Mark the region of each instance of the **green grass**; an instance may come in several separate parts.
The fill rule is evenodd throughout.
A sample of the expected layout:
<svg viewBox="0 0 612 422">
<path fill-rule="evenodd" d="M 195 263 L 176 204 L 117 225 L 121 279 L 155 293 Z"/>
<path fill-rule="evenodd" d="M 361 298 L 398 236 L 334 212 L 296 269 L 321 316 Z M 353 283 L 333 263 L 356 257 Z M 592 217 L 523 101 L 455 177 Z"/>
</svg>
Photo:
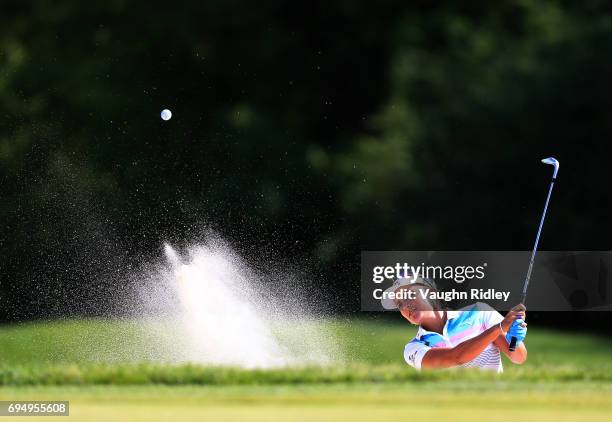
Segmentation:
<svg viewBox="0 0 612 422">
<path fill-rule="evenodd" d="M 184 384 L 203 385 L 260 385 L 336 383 L 366 383 L 459 380 L 518 380 L 538 382 L 547 381 L 591 381 L 612 382 L 612 343 L 609 339 L 588 335 L 562 333 L 535 328 L 531 329 L 528 337 L 529 359 L 525 365 L 517 366 L 505 361 L 506 372 L 501 376 L 477 371 L 431 371 L 417 372 L 403 362 L 402 354 L 403 346 L 414 335 L 414 329 L 407 324 L 386 322 L 375 318 L 323 321 L 320 328 L 329 333 L 339 345 L 343 356 L 341 361 L 325 367 L 296 367 L 259 370 L 170 363 L 157 360 L 170 348 L 171 341 L 160 334 L 167 331 L 169 327 L 126 321 L 113 321 L 99 320 L 38 322 L 0 328 L 0 385 L 76 385 L 99 384 L 135 385 L 154 384 L 180 385 Z"/>
<path fill-rule="evenodd" d="M 166 420 L 196 421 L 207 420 L 275 421 L 335 421 L 339 420 L 368 421 L 408 420 L 437 417 L 452 421 L 503 420 L 573 421 L 583 418 L 593 421 L 609 421 L 612 405 L 610 385 L 576 383 L 536 385 L 524 382 L 509 383 L 505 382 L 447 382 L 443 384 L 426 382 L 419 384 L 336 384 L 332 385 L 203 387 L 191 386 L 98 386 L 72 387 L 68 386 L 50 387 L 0 388 L 0 396 L 4 400 L 69 400 L 71 417 L 81 420 L 98 421 L 143 421 Z"/>
<path fill-rule="evenodd" d="M 403 345 L 415 334 L 408 324 L 386 322 L 376 317 L 357 319 L 320 322 L 320 328 L 330 334 L 343 352 L 343 358 L 327 367 L 298 367 L 258 370 L 164 363 L 160 358 L 167 357 L 173 343 L 170 328 L 150 323 L 95 320 L 42 322 L 0 327 L 0 400 L 69 400 L 72 419 L 92 421 L 190 421 L 213 420 L 267 421 L 380 421 L 440 418 L 453 421 L 486 421 L 529 420 L 562 422 L 575 420 L 608 421 L 612 412 L 612 340 L 591 335 L 563 333 L 531 327 L 528 337 L 529 359 L 525 365 L 517 366 L 505 362 L 506 373 L 499 375 L 474 371 L 433 371 L 417 372 L 402 362 Z"/>
</svg>

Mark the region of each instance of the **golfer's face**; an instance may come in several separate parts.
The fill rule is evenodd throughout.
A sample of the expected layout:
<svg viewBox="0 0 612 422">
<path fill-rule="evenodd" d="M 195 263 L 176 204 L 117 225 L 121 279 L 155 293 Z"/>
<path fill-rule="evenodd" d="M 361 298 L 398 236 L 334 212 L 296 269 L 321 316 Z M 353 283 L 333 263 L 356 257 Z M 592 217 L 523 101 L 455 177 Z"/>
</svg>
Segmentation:
<svg viewBox="0 0 612 422">
<path fill-rule="evenodd" d="M 396 303 L 403 317 L 413 324 L 420 325 L 423 319 L 430 317 L 433 312 L 433 308 L 429 302 L 421 297 L 421 291 L 424 291 L 428 288 L 418 285 L 414 285 L 410 286 L 404 286 L 396 290 L 397 293 L 403 290 L 407 291 L 409 290 L 413 292 L 414 298 L 412 299 L 396 299 Z"/>
</svg>

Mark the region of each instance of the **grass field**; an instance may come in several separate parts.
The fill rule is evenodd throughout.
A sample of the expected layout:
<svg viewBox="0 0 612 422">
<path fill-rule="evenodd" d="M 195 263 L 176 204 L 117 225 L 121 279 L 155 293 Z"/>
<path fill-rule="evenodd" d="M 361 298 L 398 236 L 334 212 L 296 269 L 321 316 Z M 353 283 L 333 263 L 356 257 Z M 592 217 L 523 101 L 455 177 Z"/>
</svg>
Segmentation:
<svg viewBox="0 0 612 422">
<path fill-rule="evenodd" d="M 105 421 L 147 421 L 158 420 L 187 421 L 210 420 L 285 421 L 335 421 L 339 420 L 370 421 L 408 420 L 421 417 L 440 417 L 450 421 L 471 420 L 575 421 L 585 417 L 592 421 L 609 421 L 612 410 L 611 390 L 609 385 L 574 383 L 558 385 L 536 385 L 529 383 L 471 383 L 455 382 L 433 383 L 428 382 L 420 384 L 351 384 L 288 386 L 226 386 L 220 387 L 198 386 L 149 386 L 27 387 L 0 391 L 4 399 L 70 399 L 71 417 L 80 420 Z"/>
<path fill-rule="evenodd" d="M 532 328 L 528 336 L 529 360 L 524 366 L 513 366 L 505 362 L 506 372 L 500 376 L 475 372 L 442 371 L 418 373 L 402 363 L 402 346 L 414 333 L 408 325 L 391 323 L 376 318 L 327 321 L 321 326 L 331 333 L 343 352 L 341 361 L 328 367 L 286 368 L 256 371 L 233 368 L 214 368 L 197 365 L 151 362 L 151 330 L 129 321 L 66 321 L 25 324 L 0 328 L 0 399 L 30 400 L 43 399 L 71 400 L 71 418 L 82 420 L 250 420 L 263 421 L 286 420 L 337 420 L 372 421 L 420 417 L 440 417 L 450 420 L 505 420 L 509 419 L 566 421 L 584 418 L 612 421 L 612 340 L 588 335 L 568 334 Z"/>
</svg>

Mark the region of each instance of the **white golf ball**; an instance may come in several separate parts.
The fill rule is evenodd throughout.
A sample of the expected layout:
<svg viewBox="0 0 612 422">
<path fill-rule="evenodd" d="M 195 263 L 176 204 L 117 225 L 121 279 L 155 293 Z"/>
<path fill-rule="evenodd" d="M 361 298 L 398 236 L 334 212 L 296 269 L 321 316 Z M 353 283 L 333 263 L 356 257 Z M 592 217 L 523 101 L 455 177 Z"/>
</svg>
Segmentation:
<svg viewBox="0 0 612 422">
<path fill-rule="evenodd" d="M 172 113 L 169 109 L 165 109 L 161 111 L 161 118 L 166 121 L 171 119 L 172 115 Z"/>
</svg>

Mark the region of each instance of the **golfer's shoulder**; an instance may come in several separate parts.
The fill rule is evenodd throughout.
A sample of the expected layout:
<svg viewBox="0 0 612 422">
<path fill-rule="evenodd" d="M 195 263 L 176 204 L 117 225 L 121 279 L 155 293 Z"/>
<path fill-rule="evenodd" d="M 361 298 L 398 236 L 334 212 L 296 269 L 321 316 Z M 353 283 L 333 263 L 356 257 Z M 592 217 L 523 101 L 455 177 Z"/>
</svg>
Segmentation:
<svg viewBox="0 0 612 422">
<path fill-rule="evenodd" d="M 413 337 L 407 344 L 406 342 L 405 348 L 412 348 L 416 347 L 427 346 L 428 345 L 426 340 L 421 338 L 417 336 Z"/>
<path fill-rule="evenodd" d="M 478 312 L 479 316 L 483 323 L 484 323 L 488 326 L 492 324 L 496 324 L 504 318 L 498 311 L 488 304 L 483 302 L 477 302 L 471 306 L 473 306 L 474 311 Z"/>
<path fill-rule="evenodd" d="M 482 324 L 489 325 L 491 321 L 496 321 L 503 318 L 499 312 L 498 312 L 488 304 L 483 302 L 476 302 L 460 309 L 451 314 L 453 317 L 451 324 L 450 322 L 451 329 L 463 326 L 466 324 L 473 325 Z"/>
<path fill-rule="evenodd" d="M 416 332 L 416 336 L 409 341 L 405 346 L 405 350 L 410 350 L 423 348 L 440 347 L 445 344 L 443 336 L 437 333 L 430 332 L 420 329 Z"/>
<path fill-rule="evenodd" d="M 405 350 L 410 350 L 415 348 L 419 348 L 424 346 L 428 346 L 426 341 L 423 337 L 423 332 L 419 326 L 419 328 L 415 336 L 405 344 Z"/>
<path fill-rule="evenodd" d="M 418 334 L 414 338 L 407 343 L 404 348 L 404 358 L 407 363 L 417 369 L 421 369 L 421 362 L 424 356 L 431 347 L 426 340 L 418 336 Z"/>
</svg>

